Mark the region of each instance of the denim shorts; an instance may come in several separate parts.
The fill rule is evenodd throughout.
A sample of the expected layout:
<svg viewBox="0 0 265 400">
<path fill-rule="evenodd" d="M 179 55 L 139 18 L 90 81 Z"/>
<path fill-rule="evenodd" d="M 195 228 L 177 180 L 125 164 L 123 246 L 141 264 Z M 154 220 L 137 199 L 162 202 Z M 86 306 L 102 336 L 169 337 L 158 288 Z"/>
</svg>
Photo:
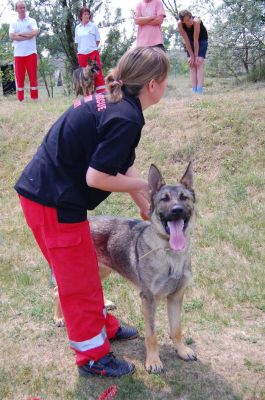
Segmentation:
<svg viewBox="0 0 265 400">
<path fill-rule="evenodd" d="M 206 58 L 206 54 L 208 46 L 208 40 L 202 40 L 204 41 L 199 41 L 199 49 L 198 56 L 204 58 Z M 194 51 L 194 43 L 192 40 L 190 43 L 193 51 Z M 188 52 L 186 49 L 187 55 L 189 57 L 190 57 Z"/>
</svg>

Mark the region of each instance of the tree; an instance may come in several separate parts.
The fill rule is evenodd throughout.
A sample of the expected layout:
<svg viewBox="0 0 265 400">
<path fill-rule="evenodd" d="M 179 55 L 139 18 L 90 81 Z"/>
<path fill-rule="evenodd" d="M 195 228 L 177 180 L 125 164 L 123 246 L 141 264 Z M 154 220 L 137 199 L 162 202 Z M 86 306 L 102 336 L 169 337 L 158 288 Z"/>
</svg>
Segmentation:
<svg viewBox="0 0 265 400">
<path fill-rule="evenodd" d="M 74 34 L 76 25 L 80 22 L 78 16 L 80 8 L 87 5 L 91 10 L 93 15 L 99 10 L 103 3 L 101 0 L 40 0 L 25 0 L 27 8 L 31 17 L 36 19 L 39 29 L 39 35 L 37 39 L 37 50 L 39 57 L 39 72 L 43 80 L 49 97 L 53 95 L 54 80 L 52 78 L 52 74 L 55 69 L 52 56 L 58 59 L 63 59 L 65 66 L 65 74 L 67 86 L 67 92 L 70 93 L 71 89 L 70 81 L 74 69 L 78 67 L 76 46 L 74 40 Z"/>
<path fill-rule="evenodd" d="M 6 85 L 10 86 L 11 81 L 14 89 L 14 73 L 13 66 L 9 64 L 13 64 L 13 51 L 11 42 L 9 38 L 9 25 L 4 23 L 0 27 L 0 80 L 3 86 L 3 90 Z"/>
<path fill-rule="evenodd" d="M 165 26 L 162 26 L 163 35 L 164 41 L 164 45 L 166 49 L 169 49 L 173 41 L 174 41 L 174 47 L 178 43 L 179 39 L 179 35 L 177 30 L 175 26 L 171 24 L 169 24 Z"/>
<path fill-rule="evenodd" d="M 5 23 L 0 26 L 0 63 L 3 64 L 8 63 L 13 60 L 13 55 L 12 46 L 11 42 L 9 38 L 9 25 Z"/>
<path fill-rule="evenodd" d="M 107 18 L 106 23 L 110 28 L 106 38 L 105 43 L 101 51 L 101 58 L 103 66 L 104 75 L 112 68 L 116 65 L 118 61 L 121 57 L 127 50 L 132 44 L 135 39 L 134 31 L 128 39 L 125 29 L 121 30 L 121 25 L 124 21 L 121 14 L 121 9 L 117 7 L 113 23 Z"/>
<path fill-rule="evenodd" d="M 85 2 L 84 0 L 34 0 L 28 3 L 28 0 L 26 0 L 27 7 L 30 11 L 30 15 L 37 20 L 40 31 L 39 45 L 41 42 L 43 36 L 55 36 L 49 40 L 45 39 L 45 44 L 51 54 L 60 52 L 64 54 L 68 63 L 68 66 L 71 72 L 78 67 L 76 48 L 74 41 L 74 34 L 76 25 L 79 23 L 78 14 L 81 7 L 86 6 L 91 9 L 92 14 L 96 13 L 101 7 L 104 1 L 98 0 L 89 0 Z"/>
<path fill-rule="evenodd" d="M 217 11 L 213 29 L 211 32 L 212 37 L 209 56 L 210 66 L 220 71 L 230 71 L 235 77 L 243 70 L 248 74 L 251 71 L 256 68 L 258 64 L 265 64 L 265 50 L 265 17 L 265 5 L 264 1 L 258 0 L 224 0 L 222 4 Z"/>
<path fill-rule="evenodd" d="M 178 7 L 176 1 L 177 0 L 162 0 L 162 2 L 165 8 L 173 18 L 177 21 L 178 21 L 179 17 L 178 18 L 179 12 Z"/>
</svg>

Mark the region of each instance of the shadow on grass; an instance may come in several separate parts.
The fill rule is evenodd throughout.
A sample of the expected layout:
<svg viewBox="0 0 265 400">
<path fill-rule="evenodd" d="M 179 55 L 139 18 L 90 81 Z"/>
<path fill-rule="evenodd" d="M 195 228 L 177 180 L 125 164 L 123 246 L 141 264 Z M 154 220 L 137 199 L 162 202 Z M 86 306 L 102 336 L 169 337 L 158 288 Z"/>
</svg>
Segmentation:
<svg viewBox="0 0 265 400">
<path fill-rule="evenodd" d="M 116 343 L 112 344 L 112 349 L 117 356 L 128 360 L 135 363 L 136 367 L 136 372 L 131 376 L 124 377 L 120 379 L 113 379 L 93 377 L 79 379 L 76 388 L 75 395 L 78 400 L 97 400 L 102 393 L 112 385 L 117 385 L 117 394 L 114 400 L 138 400 L 149 399 L 160 400 L 164 399 L 171 400 L 239 400 L 242 398 L 235 393 L 232 387 L 224 378 L 213 371 L 210 364 L 203 364 L 200 360 L 193 362 L 186 362 L 178 359 L 173 347 L 169 345 L 164 345 L 160 346 L 160 356 L 165 368 L 165 372 L 159 375 L 149 374 L 144 370 L 145 352 L 144 338 L 140 338 L 130 342 Z"/>
</svg>

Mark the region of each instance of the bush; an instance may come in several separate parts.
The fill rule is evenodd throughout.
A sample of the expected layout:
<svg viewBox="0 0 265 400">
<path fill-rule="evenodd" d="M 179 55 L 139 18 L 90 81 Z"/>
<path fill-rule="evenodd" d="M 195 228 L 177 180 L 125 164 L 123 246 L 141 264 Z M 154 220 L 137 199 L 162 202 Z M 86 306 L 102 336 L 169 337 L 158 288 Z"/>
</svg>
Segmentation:
<svg viewBox="0 0 265 400">
<path fill-rule="evenodd" d="M 256 68 L 249 73 L 247 77 L 247 80 L 252 81 L 250 82 L 265 81 L 265 64 L 262 64 L 260 67 Z"/>
</svg>

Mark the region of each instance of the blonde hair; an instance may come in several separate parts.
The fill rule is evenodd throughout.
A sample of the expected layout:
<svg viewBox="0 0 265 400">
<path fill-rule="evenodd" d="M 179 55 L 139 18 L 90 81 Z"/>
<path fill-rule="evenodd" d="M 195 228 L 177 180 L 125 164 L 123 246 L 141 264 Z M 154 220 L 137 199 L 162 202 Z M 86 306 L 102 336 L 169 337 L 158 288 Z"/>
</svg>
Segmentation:
<svg viewBox="0 0 265 400">
<path fill-rule="evenodd" d="M 145 85 L 153 79 L 159 82 L 163 81 L 167 76 L 169 69 L 169 61 L 164 51 L 156 47 L 137 47 L 128 51 L 123 55 L 115 68 L 110 71 L 106 78 L 106 84 L 108 92 L 108 101 L 115 102 L 121 101 L 123 97 L 125 88 L 127 94 L 137 97 Z"/>
</svg>

